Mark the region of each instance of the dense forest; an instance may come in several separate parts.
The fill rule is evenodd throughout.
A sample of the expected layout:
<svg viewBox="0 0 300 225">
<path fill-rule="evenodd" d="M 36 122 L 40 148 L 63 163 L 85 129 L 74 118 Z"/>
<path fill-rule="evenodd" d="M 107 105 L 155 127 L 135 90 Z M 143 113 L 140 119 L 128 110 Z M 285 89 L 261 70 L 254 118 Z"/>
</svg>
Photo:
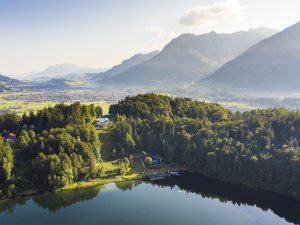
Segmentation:
<svg viewBox="0 0 300 225">
<path fill-rule="evenodd" d="M 116 116 L 116 126 L 113 134 L 115 139 L 115 149 L 117 156 L 121 156 L 140 153 L 144 151 L 163 156 L 167 162 L 177 162 L 206 176 L 243 184 L 253 187 L 277 192 L 300 199 L 300 151 L 299 147 L 300 135 L 300 112 L 281 108 L 254 110 L 243 113 L 229 111 L 217 104 L 194 101 L 188 98 L 175 98 L 161 95 L 148 94 L 129 97 L 110 107 L 110 113 Z"/>
<path fill-rule="evenodd" d="M 16 190 L 25 187 L 56 189 L 64 186 L 70 183 L 96 177 L 101 173 L 97 164 L 101 159 L 100 149 L 101 145 L 99 138 L 92 123 L 96 117 L 102 115 L 102 108 L 91 105 L 83 105 L 78 102 L 68 106 L 63 104 L 59 104 L 54 107 L 50 107 L 39 111 L 35 114 L 31 112 L 29 115 L 25 114 L 21 117 L 15 114 L 5 114 L 0 116 L 0 127 L 1 133 L 6 139 L 0 137 L 0 198 L 10 197 L 14 196 Z M 10 139 L 12 134 L 18 137 L 14 140 Z"/>
<path fill-rule="evenodd" d="M 280 108 L 248 111 L 243 113 L 230 111 L 217 104 L 195 101 L 188 98 L 176 98 L 163 95 L 147 94 L 126 98 L 110 107 L 110 112 L 115 118 L 115 124 L 111 130 L 113 140 L 111 144 L 112 156 L 117 159 L 145 154 L 160 155 L 167 163 L 175 162 L 184 166 L 189 169 L 210 177 L 238 183 L 257 188 L 276 192 L 300 199 L 300 151 L 299 147 L 300 135 L 300 112 Z M 103 113 L 101 107 L 89 106 L 78 103 L 69 105 L 61 104 L 21 116 L 14 114 L 6 114 L 0 115 L 0 199 L 14 196 L 16 191 L 31 188 L 54 190 L 74 182 L 103 177 L 103 169 L 101 165 L 101 145 L 98 134 L 93 124 L 96 118 Z M 9 139 L 12 134 L 17 137 L 13 140 Z"/>
</svg>

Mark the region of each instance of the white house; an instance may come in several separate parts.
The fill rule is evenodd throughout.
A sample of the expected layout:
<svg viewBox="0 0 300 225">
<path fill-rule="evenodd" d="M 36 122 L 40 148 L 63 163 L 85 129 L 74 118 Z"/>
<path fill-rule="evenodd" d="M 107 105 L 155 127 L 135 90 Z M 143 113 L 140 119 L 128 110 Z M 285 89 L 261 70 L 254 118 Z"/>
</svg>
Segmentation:
<svg viewBox="0 0 300 225">
<path fill-rule="evenodd" d="M 107 118 L 97 118 L 97 121 L 95 123 L 96 126 L 104 126 L 109 124 L 109 119 Z"/>
</svg>

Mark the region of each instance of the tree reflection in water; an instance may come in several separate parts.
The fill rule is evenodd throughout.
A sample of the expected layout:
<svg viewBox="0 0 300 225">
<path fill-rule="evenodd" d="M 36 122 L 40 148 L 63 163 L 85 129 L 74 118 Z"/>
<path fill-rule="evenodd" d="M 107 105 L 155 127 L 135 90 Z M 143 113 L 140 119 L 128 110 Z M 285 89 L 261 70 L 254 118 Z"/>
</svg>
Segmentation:
<svg viewBox="0 0 300 225">
<path fill-rule="evenodd" d="M 194 173 L 185 172 L 182 176 L 176 177 L 170 177 L 166 179 L 158 181 L 152 184 L 164 187 L 170 187 L 172 188 L 176 186 L 182 190 L 188 193 L 195 193 L 200 195 L 201 197 L 206 198 L 217 199 L 221 202 L 232 202 L 233 204 L 242 205 L 255 206 L 260 208 L 265 211 L 272 210 L 275 214 L 289 222 L 300 224 L 300 201 L 278 194 L 270 192 L 249 188 L 242 185 L 225 182 L 218 180 L 210 178 Z"/>
<path fill-rule="evenodd" d="M 284 218 L 286 221 L 298 224 L 300 224 L 300 216 L 299 212 L 300 208 L 300 201 L 277 194 L 269 192 L 252 189 L 244 186 L 221 181 L 202 176 L 198 174 L 188 172 L 176 177 L 172 177 L 152 183 L 155 186 L 164 187 L 179 188 L 187 193 L 195 193 L 204 198 L 218 199 L 221 202 L 230 202 L 239 205 L 246 205 L 259 207 L 265 211 L 271 210 L 280 217 Z M 69 207 L 77 203 L 90 200 L 98 196 L 101 190 L 105 188 L 105 184 L 104 186 L 96 186 L 91 188 L 71 190 L 55 193 L 48 193 L 31 197 L 20 198 L 11 200 L 0 201 L 0 213 L 5 212 L 9 214 L 13 214 L 14 210 L 17 205 L 24 205 L 29 200 L 31 200 L 40 207 L 47 210 L 52 213 L 59 211 L 60 209 Z M 131 181 L 116 183 L 116 188 L 122 191 L 128 191 L 132 190 L 144 181 L 139 180 L 137 181 Z"/>
</svg>

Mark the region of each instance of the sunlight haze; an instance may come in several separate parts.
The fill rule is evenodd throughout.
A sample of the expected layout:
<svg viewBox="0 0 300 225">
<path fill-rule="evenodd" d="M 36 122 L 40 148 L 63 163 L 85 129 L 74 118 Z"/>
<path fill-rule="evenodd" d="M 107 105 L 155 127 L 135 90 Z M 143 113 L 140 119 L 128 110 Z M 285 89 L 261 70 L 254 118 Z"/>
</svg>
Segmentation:
<svg viewBox="0 0 300 225">
<path fill-rule="evenodd" d="M 17 75 L 21 78 L 25 74 L 35 71 L 40 71 L 51 65 L 66 63 L 72 63 L 77 65 L 95 68 L 108 68 L 137 53 L 147 53 L 154 50 L 160 50 L 167 42 L 183 33 L 194 33 L 199 34 L 209 32 L 213 30 L 217 32 L 230 32 L 258 27 L 274 28 L 280 30 L 295 23 L 300 20 L 299 8 L 300 4 L 299 0 L 278 0 L 274 1 L 268 0 L 262 1 L 256 0 L 189 0 L 139 1 L 135 0 L 127 1 L 115 0 L 111 1 L 85 0 L 72 1 L 68 0 L 47 0 L 43 1 L 31 0 L 0 0 L 0 74 Z"/>
</svg>

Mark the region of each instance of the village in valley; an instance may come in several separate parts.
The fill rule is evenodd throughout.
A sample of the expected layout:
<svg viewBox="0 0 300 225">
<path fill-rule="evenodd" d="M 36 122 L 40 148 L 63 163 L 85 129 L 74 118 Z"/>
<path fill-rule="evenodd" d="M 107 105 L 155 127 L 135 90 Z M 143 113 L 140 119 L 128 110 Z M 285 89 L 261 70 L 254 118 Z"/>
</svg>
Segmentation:
<svg viewBox="0 0 300 225">
<path fill-rule="evenodd" d="M 75 101 L 82 102 L 94 102 L 99 101 L 116 102 L 121 99 L 128 95 L 128 93 L 122 91 L 116 92 L 118 91 L 84 90 L 44 90 L 40 91 L 32 92 L 27 91 L 19 92 L 9 92 L 4 94 L 3 99 L 7 101 L 24 101 L 24 103 L 37 102 L 77 102 Z"/>
<path fill-rule="evenodd" d="M 41 90 L 37 91 L 26 90 L 18 91 L 11 92 L 11 91 L 0 93 L 0 114 L 15 112 L 21 116 L 24 112 L 28 113 L 32 111 L 35 112 L 40 109 L 53 106 L 56 104 L 63 102 L 66 104 L 70 104 L 76 102 L 80 102 L 83 104 L 93 104 L 98 105 L 102 107 L 105 113 L 107 113 L 109 105 L 113 103 L 117 103 L 121 99 L 125 97 L 129 94 L 125 91 L 86 90 Z"/>
</svg>

